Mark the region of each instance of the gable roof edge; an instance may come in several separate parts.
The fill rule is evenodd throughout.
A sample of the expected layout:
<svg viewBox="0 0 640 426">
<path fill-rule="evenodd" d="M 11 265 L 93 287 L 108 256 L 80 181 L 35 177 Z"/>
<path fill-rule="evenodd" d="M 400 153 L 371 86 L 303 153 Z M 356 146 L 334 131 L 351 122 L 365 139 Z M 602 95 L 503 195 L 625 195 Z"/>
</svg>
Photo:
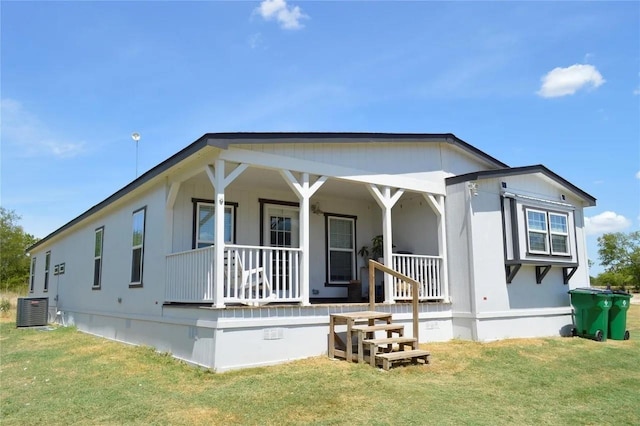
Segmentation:
<svg viewBox="0 0 640 426">
<path fill-rule="evenodd" d="M 564 186 L 585 200 L 589 206 L 596 206 L 596 198 L 576 186 L 552 171 L 542 164 L 527 166 L 502 169 L 474 172 L 450 177 L 445 179 L 445 185 L 447 186 L 469 181 L 526 174 L 541 173 L 560 184 Z"/>
</svg>

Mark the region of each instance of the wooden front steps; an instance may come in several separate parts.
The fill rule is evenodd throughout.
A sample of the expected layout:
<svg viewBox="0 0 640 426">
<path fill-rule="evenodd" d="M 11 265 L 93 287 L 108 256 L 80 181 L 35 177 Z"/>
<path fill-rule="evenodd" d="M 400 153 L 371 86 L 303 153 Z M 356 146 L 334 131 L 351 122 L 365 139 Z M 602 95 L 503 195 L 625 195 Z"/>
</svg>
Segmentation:
<svg viewBox="0 0 640 426">
<path fill-rule="evenodd" d="M 415 364 L 420 361 L 425 364 L 429 364 L 430 352 L 423 350 L 415 349 L 413 350 L 392 352 L 379 354 L 375 354 L 375 362 L 378 363 L 378 362 L 382 363 L 383 369 L 388 371 L 392 364 L 402 362 L 410 362 Z"/>
<path fill-rule="evenodd" d="M 394 364 L 407 363 L 419 363 L 428 364 L 430 355 L 428 351 L 418 349 L 418 337 L 404 337 L 404 325 L 396 324 L 392 322 L 391 314 L 372 311 L 364 311 L 339 314 L 332 314 L 330 318 L 329 355 L 332 358 L 336 356 L 341 357 L 348 361 L 369 362 L 372 367 L 380 366 L 387 371 Z M 346 341 L 344 342 L 336 335 L 336 325 L 347 325 Z M 376 332 L 384 332 L 387 337 L 376 337 Z M 357 340 L 357 347 L 352 345 L 354 336 Z M 384 321 L 384 323 L 376 323 L 376 321 Z"/>
<path fill-rule="evenodd" d="M 404 330 L 404 326 L 396 324 L 390 323 L 388 324 L 368 325 L 353 326 L 352 329 L 353 331 L 369 333 L 369 332 L 382 331 L 387 331 L 388 333 L 397 332 L 402 335 Z"/>
</svg>

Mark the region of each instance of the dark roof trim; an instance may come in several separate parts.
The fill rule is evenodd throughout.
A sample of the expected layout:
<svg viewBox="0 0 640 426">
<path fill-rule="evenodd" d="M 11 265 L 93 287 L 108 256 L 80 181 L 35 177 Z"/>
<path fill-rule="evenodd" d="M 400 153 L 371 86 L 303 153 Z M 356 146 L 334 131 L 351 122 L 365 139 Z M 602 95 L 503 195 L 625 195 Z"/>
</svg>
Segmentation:
<svg viewBox="0 0 640 426">
<path fill-rule="evenodd" d="M 226 149 L 232 144 L 299 143 L 373 143 L 418 142 L 449 143 L 457 146 L 481 158 L 497 167 L 503 168 L 508 166 L 450 133 L 440 134 L 405 133 L 374 133 L 302 132 L 298 133 L 266 132 L 239 132 L 237 133 L 207 133 L 180 151 L 151 169 L 101 202 L 95 205 L 80 215 L 37 242 L 25 251 L 29 252 L 126 195 L 205 147 L 209 146 Z"/>
<path fill-rule="evenodd" d="M 541 173 L 553 180 L 566 187 L 581 197 L 588 202 L 590 206 L 596 206 L 596 198 L 585 192 L 560 176 L 553 172 L 543 165 L 530 165 L 532 166 L 517 167 L 498 170 L 492 170 L 475 172 L 451 177 L 444 179 L 447 186 L 469 181 L 518 175 L 538 173 Z"/>
<path fill-rule="evenodd" d="M 143 174 L 136 179 L 101 202 L 95 205 L 83 213 L 45 237 L 26 249 L 26 252 L 29 252 L 88 217 L 96 213 L 110 204 L 116 201 L 151 180 L 208 145 L 206 138 L 202 137 L 197 140 L 185 148 Z"/>
<path fill-rule="evenodd" d="M 209 145 L 223 149 L 227 149 L 232 144 L 238 144 L 301 143 L 400 143 L 404 142 L 425 143 L 447 143 L 455 145 L 497 167 L 504 168 L 509 166 L 504 163 L 471 145 L 451 133 L 436 134 L 426 133 L 375 133 L 353 132 L 241 132 L 237 133 L 207 133 L 202 138 L 207 138 Z"/>
</svg>

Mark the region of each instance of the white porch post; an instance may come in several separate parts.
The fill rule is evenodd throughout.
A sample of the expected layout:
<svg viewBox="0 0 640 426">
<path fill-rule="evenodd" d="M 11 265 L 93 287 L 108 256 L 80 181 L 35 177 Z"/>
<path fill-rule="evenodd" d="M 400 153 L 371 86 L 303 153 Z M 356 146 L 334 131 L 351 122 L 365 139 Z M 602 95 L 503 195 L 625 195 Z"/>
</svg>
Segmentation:
<svg viewBox="0 0 640 426">
<path fill-rule="evenodd" d="M 392 239 L 392 208 L 399 199 L 404 194 L 404 189 L 399 189 L 391 196 L 391 188 L 387 186 L 383 187 L 382 193 L 375 184 L 371 184 L 367 187 L 382 210 L 383 222 L 383 254 L 385 267 L 393 268 L 392 259 L 393 244 Z M 395 303 L 393 295 L 393 279 L 388 273 L 384 275 L 385 298 L 384 303 L 391 304 Z"/>
<path fill-rule="evenodd" d="M 424 193 L 424 197 L 437 216 L 438 236 L 438 252 L 441 259 L 441 268 L 442 268 L 440 277 L 443 290 L 443 295 L 446 303 L 450 301 L 449 294 L 448 275 L 447 252 L 446 230 L 445 207 L 445 203 L 444 196 L 440 195 L 435 196 Z"/>
<path fill-rule="evenodd" d="M 302 251 L 301 255 L 300 276 L 300 296 L 302 300 L 302 306 L 310 306 L 309 295 L 310 282 L 309 278 L 310 266 L 310 223 L 309 219 L 310 205 L 310 198 L 320 187 L 327 179 L 326 175 L 319 177 L 314 184 L 310 186 L 308 173 L 302 173 L 300 181 L 288 170 L 280 170 L 281 174 L 287 183 L 296 194 L 300 202 L 300 216 L 299 220 L 300 224 L 299 234 L 300 247 Z"/>
<path fill-rule="evenodd" d="M 179 182 L 175 182 L 168 185 L 166 198 L 165 211 L 165 254 L 171 254 L 173 250 L 173 218 L 174 216 L 173 209 L 181 183 Z"/>
<path fill-rule="evenodd" d="M 217 159 L 214 166 L 210 165 L 204 168 L 214 188 L 215 217 L 214 218 L 214 239 L 215 245 L 214 260 L 215 264 L 214 273 L 214 289 L 213 300 L 215 308 L 224 308 L 224 253 L 225 247 L 224 234 L 225 188 L 248 167 L 246 164 L 241 164 L 228 175 L 230 176 L 225 177 L 225 160 Z"/>
</svg>

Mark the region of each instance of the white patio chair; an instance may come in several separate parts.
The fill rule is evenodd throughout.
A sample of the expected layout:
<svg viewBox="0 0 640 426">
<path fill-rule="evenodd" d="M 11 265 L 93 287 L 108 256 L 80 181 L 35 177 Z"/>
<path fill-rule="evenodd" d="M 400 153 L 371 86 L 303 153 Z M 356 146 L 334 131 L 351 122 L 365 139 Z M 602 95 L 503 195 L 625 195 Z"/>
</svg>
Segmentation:
<svg viewBox="0 0 640 426">
<path fill-rule="evenodd" d="M 228 282 L 231 277 L 232 279 L 230 287 L 230 292 L 236 285 L 238 289 L 238 297 L 242 303 L 253 306 L 257 306 L 271 302 L 276 299 L 276 295 L 273 291 L 264 267 L 262 266 L 253 266 L 249 269 L 245 268 L 242 258 L 234 250 L 229 263 L 227 257 L 229 252 L 225 252 L 225 275 Z"/>
</svg>

